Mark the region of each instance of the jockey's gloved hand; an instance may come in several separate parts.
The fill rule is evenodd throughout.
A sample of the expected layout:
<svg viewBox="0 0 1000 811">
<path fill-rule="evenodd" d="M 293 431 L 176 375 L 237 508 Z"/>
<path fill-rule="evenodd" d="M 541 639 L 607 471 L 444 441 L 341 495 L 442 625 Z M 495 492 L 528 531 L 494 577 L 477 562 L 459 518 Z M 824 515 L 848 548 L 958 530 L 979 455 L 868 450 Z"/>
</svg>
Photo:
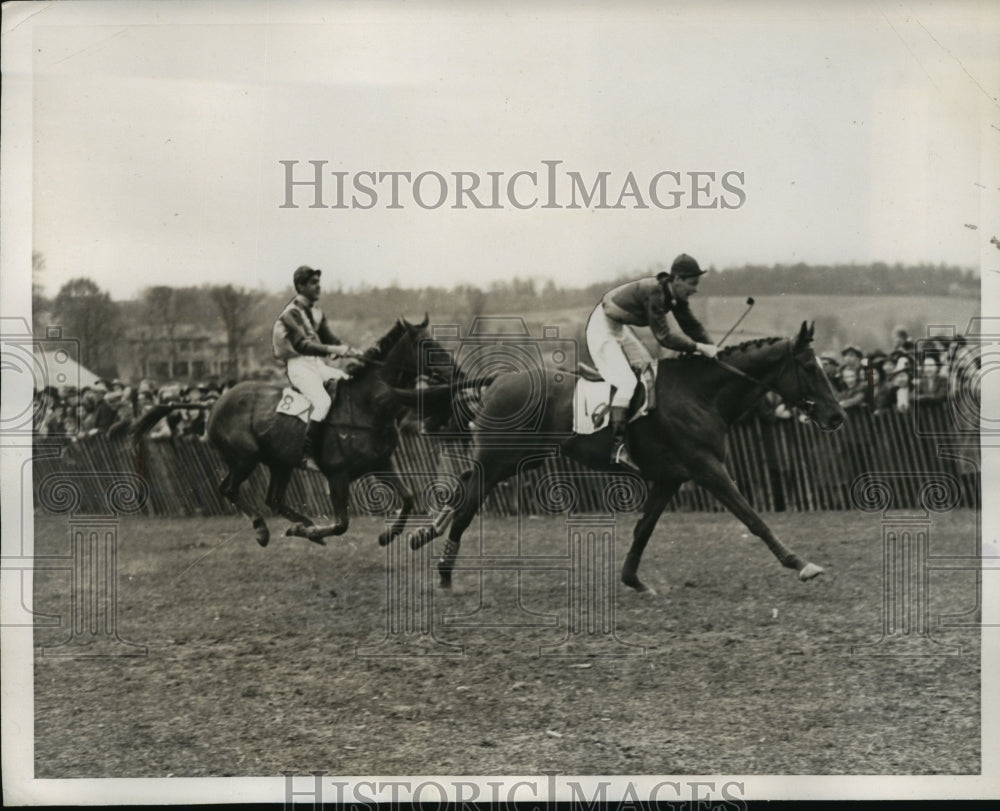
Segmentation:
<svg viewBox="0 0 1000 811">
<path fill-rule="evenodd" d="M 696 351 L 709 358 L 715 358 L 720 350 L 716 345 L 708 343 L 696 343 Z"/>
</svg>

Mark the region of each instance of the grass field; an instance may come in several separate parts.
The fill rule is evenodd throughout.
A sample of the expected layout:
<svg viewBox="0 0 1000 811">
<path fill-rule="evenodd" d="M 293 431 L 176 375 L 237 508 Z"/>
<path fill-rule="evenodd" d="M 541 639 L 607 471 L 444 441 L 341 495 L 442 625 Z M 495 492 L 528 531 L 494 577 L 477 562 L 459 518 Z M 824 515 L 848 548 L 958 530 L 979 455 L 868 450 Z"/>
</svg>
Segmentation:
<svg viewBox="0 0 1000 811">
<path fill-rule="evenodd" d="M 977 579 L 973 570 L 930 571 L 926 601 L 934 636 L 923 652 L 962 652 L 946 656 L 888 656 L 885 642 L 852 655 L 852 647 L 879 641 L 883 628 L 882 529 L 878 514 L 774 514 L 765 517 L 786 543 L 829 572 L 817 581 L 801 584 L 729 515 L 680 513 L 664 516 L 647 549 L 640 574 L 660 594 L 644 598 L 620 586 L 613 597 L 615 635 L 575 636 L 566 656 L 539 655 L 566 640 L 571 617 L 566 571 L 456 573 L 452 592 L 440 592 L 433 578 L 416 586 L 433 633 L 402 626 L 389 635 L 388 565 L 398 575 L 406 560 L 375 545 L 379 524 L 374 518 L 356 518 L 349 533 L 325 547 L 276 536 L 265 550 L 255 545 L 243 518 L 122 519 L 118 536 L 118 633 L 123 640 L 146 646 L 146 656 L 94 658 L 49 656 L 67 650 L 70 572 L 40 570 L 35 577 L 35 610 L 64 618 L 60 628 L 36 628 L 35 691 L 35 758 L 37 778 L 277 775 L 280 770 L 325 770 L 332 774 L 857 774 L 972 774 L 980 771 L 980 690 Z M 541 519 L 486 519 L 482 544 L 492 554 L 514 554 L 519 534 L 525 554 L 566 556 L 567 520 L 560 516 Z M 977 548 L 976 514 L 956 511 L 932 517 L 930 548 L 933 555 L 968 555 Z M 36 555 L 67 555 L 69 547 L 67 519 L 40 515 L 36 520 Z M 618 516 L 614 564 L 616 579 L 634 516 Z M 471 556 L 478 546 L 470 529 L 462 553 Z M 595 639 L 607 656 L 581 655 Z M 407 656 L 358 656 L 367 653 L 405 652 Z"/>
</svg>

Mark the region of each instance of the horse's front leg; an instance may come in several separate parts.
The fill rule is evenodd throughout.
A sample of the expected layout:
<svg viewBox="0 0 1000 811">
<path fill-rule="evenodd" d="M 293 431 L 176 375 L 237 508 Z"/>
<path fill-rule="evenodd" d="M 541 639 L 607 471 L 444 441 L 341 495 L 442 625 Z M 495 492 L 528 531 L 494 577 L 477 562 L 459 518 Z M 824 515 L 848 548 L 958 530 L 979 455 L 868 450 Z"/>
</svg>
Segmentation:
<svg viewBox="0 0 1000 811">
<path fill-rule="evenodd" d="M 411 549 L 416 550 L 429 543 L 442 534 L 445 528 L 452 519 L 461 503 L 474 469 L 468 469 L 459 476 L 459 485 L 452 493 L 447 504 L 437 513 L 430 525 L 421 526 L 413 534 L 410 541 Z"/>
<path fill-rule="evenodd" d="M 781 564 L 798 572 L 799 579 L 805 581 L 824 573 L 824 569 L 818 565 L 805 561 L 795 553 L 786 547 L 773 533 L 737 488 L 723 465 L 719 463 L 712 465 L 694 478 L 695 482 L 704 487 L 710 492 L 745 525 L 753 534 L 762 539 Z"/>
<path fill-rule="evenodd" d="M 654 590 L 648 587 L 638 579 L 637 572 L 643 552 L 657 522 L 664 509 L 679 487 L 680 482 L 657 482 L 649 494 L 643 507 L 643 513 L 633 530 L 633 540 L 624 562 L 621 574 L 622 583 L 640 592 L 655 594 Z"/>
<path fill-rule="evenodd" d="M 381 480 L 390 487 L 399 498 L 401 506 L 395 515 L 391 524 L 382 530 L 378 537 L 379 546 L 385 546 L 397 539 L 411 514 L 416 503 L 416 499 L 412 491 L 394 465 L 390 462 L 392 475 L 384 477 Z"/>
</svg>

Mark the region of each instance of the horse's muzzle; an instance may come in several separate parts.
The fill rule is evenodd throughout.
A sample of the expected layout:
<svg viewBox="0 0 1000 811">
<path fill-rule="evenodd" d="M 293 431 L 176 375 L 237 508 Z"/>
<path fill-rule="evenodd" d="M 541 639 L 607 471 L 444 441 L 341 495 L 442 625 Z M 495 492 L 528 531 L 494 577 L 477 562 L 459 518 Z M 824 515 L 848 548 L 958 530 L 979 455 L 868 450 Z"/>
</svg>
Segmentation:
<svg viewBox="0 0 1000 811">
<path fill-rule="evenodd" d="M 805 398 L 796 405 L 805 413 L 807 417 L 824 431 L 829 432 L 835 431 L 841 427 L 845 421 L 847 415 L 838 403 L 835 408 L 825 409 L 820 414 L 815 400 Z"/>
</svg>

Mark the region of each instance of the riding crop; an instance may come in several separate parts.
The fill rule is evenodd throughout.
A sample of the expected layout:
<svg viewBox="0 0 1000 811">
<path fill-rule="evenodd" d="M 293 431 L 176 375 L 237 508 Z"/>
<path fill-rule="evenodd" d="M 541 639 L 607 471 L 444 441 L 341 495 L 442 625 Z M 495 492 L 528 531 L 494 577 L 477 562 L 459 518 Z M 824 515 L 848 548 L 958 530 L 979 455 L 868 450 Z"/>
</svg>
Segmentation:
<svg viewBox="0 0 1000 811">
<path fill-rule="evenodd" d="M 748 306 L 747 309 L 734 324 L 718 343 L 717 346 L 721 346 L 728 338 L 749 313 L 755 302 L 752 297 L 748 297 L 746 301 Z"/>
</svg>

